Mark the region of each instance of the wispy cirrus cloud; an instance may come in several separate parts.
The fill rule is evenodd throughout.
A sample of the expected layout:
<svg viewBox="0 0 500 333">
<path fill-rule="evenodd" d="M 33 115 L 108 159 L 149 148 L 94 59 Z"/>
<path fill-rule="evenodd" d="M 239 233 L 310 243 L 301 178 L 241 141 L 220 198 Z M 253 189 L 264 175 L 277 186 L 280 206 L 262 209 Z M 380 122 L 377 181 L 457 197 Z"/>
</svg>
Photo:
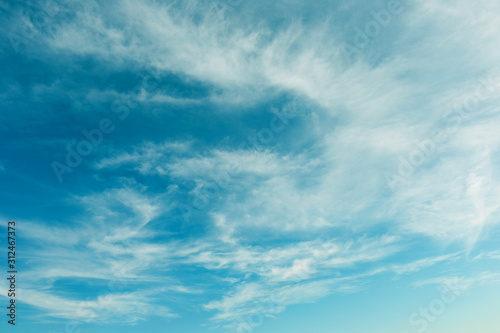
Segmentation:
<svg viewBox="0 0 500 333">
<path fill-rule="evenodd" d="M 402 12 L 352 60 L 346 59 L 342 46 L 382 8 L 378 3 L 316 4 L 245 2 L 240 12 L 223 10 L 219 3 L 207 1 L 166 2 L 153 1 L 87 2 L 79 12 L 62 12 L 50 33 L 42 33 L 23 56 L 34 61 L 38 72 L 47 65 L 46 79 L 24 84 L 9 73 L 0 98 L 8 107 L 1 126 L 18 134 L 21 121 L 15 110 L 41 110 L 46 103 L 52 107 L 26 131 L 35 133 L 50 123 L 35 147 L 65 147 L 86 116 L 109 117 L 109 102 L 123 95 L 135 81 L 134 73 L 154 67 L 162 82 L 154 93 L 146 96 L 143 90 L 131 90 L 141 104 L 79 171 L 83 180 L 74 180 L 74 194 L 65 200 L 73 214 L 35 219 L 20 226 L 30 245 L 23 301 L 56 318 L 137 323 L 151 314 L 170 319 L 196 295 L 196 309 L 210 312 L 213 325 L 227 325 L 258 312 L 263 303 L 271 306 L 263 313 L 272 317 L 294 304 L 314 302 L 327 295 L 360 291 L 378 274 L 401 279 L 425 272 L 435 282 L 450 265 L 461 266 L 499 222 L 498 126 L 499 78 L 495 70 L 500 50 L 497 46 L 499 5 L 490 1 L 462 2 L 435 1 L 402 4 Z M 290 101 L 301 103 L 272 139 L 255 144 L 260 129 L 268 125 L 267 110 L 290 108 Z M 185 229 L 178 209 L 187 198 L 202 198 L 211 195 Z M 30 9 L 17 7 L 5 25 L 14 29 L 30 21 Z M 5 163 L 7 171 L 17 158 L 19 145 L 12 143 Z M 74 295 L 63 284 L 69 281 L 90 292 Z M 394 187 L 385 175 L 400 175 L 406 169 L 403 181 Z M 496 272 L 485 272 L 476 281 L 496 281 Z M 437 133 L 445 133 L 446 138 L 427 146 Z M 495 250 L 473 258 L 497 258 Z M 117 280 L 125 290 L 107 290 Z M 138 292 L 140 282 L 147 282 L 148 289 Z M 178 304 L 166 302 L 173 294 Z M 108 291 L 99 297 L 97 289 Z"/>
</svg>

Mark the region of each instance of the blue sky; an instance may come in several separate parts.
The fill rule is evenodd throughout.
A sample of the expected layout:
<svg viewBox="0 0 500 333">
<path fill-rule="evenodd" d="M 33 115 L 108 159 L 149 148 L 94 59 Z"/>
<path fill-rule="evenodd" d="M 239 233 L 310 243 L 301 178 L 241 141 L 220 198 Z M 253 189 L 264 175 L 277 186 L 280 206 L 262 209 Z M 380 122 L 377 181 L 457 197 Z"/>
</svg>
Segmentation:
<svg viewBox="0 0 500 333">
<path fill-rule="evenodd" d="M 0 132 L 1 221 L 17 220 L 18 292 L 17 332 L 318 332 L 407 332 L 498 333 L 500 288 L 500 213 L 500 145 L 498 105 L 500 100 L 498 3 L 491 1 L 318 1 L 282 0 L 274 2 L 237 0 L 177 1 L 5 1 L 0 2 L 1 29 Z M 0 280 L 1 304 L 8 304 L 6 279 Z M 11 330 L 4 317 L 0 327 Z"/>
</svg>

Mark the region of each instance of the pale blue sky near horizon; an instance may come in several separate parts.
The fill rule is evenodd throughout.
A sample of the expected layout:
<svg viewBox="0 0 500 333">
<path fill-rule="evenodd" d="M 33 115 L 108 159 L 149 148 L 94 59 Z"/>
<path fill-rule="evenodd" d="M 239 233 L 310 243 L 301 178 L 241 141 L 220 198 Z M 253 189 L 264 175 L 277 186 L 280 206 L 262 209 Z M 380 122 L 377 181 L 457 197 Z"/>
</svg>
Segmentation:
<svg viewBox="0 0 500 333">
<path fill-rule="evenodd" d="M 4 0 L 0 4 L 2 22 L 0 96 L 0 222 L 3 236 L 9 220 L 16 220 L 17 309 L 16 326 L 7 324 L 7 279 L 0 279 L 1 332 L 142 332 L 329 333 L 500 332 L 500 243 L 500 140 L 499 3 L 492 1 L 384 1 L 224 0 L 148 1 Z M 1 236 L 0 245 L 7 258 L 6 237 Z"/>
</svg>

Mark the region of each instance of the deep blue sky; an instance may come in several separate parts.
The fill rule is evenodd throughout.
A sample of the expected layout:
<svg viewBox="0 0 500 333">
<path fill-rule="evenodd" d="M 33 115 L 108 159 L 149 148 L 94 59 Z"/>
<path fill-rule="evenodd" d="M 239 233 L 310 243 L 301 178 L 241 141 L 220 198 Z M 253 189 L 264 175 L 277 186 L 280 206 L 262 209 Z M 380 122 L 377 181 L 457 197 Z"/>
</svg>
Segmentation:
<svg viewBox="0 0 500 333">
<path fill-rule="evenodd" d="M 0 95 L 0 220 L 17 220 L 18 310 L 16 332 L 305 332 L 457 332 L 497 333 L 500 322 L 494 310 L 500 307 L 499 271 L 500 144 L 498 106 L 500 101 L 498 4 L 492 1 L 320 1 L 282 0 L 273 2 L 240 0 L 180 1 L 0 1 L 0 16 L 2 21 Z M 8 304 L 6 279 L 0 281 L 0 304 Z M 0 327 L 12 330 L 3 318 Z"/>
</svg>

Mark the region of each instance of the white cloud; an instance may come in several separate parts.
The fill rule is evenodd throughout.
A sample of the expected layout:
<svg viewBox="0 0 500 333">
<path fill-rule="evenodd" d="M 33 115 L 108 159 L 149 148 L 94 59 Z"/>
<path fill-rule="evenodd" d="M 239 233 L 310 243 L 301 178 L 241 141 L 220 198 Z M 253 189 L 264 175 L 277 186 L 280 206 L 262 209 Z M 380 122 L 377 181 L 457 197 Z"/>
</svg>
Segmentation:
<svg viewBox="0 0 500 333">
<path fill-rule="evenodd" d="M 356 277 L 324 278 L 330 273 L 371 263 L 378 267 L 355 276 L 360 277 L 391 271 L 400 274 L 412 273 L 435 264 L 456 259 L 457 254 L 438 256 L 392 266 L 380 262 L 404 249 L 399 236 L 368 237 L 374 225 L 382 225 L 394 235 L 424 235 L 443 243 L 462 240 L 469 252 L 490 226 L 498 225 L 499 181 L 494 162 L 500 146 L 496 107 L 500 96 L 497 82 L 487 99 L 479 102 L 469 116 L 460 118 L 460 125 L 405 181 L 405 185 L 391 192 L 383 174 L 397 170 L 400 157 L 406 158 L 435 129 L 450 129 L 443 116 L 475 95 L 479 78 L 489 75 L 499 59 L 497 14 L 499 5 L 490 1 L 459 1 L 450 7 L 446 1 L 422 2 L 409 5 L 391 34 L 371 42 L 380 48 L 380 55 L 365 54 L 352 64 L 344 60 L 339 48 L 340 35 L 334 27 L 302 24 L 298 20 L 274 28 L 265 22 L 248 25 L 200 2 L 188 2 L 193 11 L 186 11 L 186 4 L 168 5 L 152 2 L 127 1 L 106 11 L 95 6 L 60 25 L 53 37 L 46 37 L 49 50 L 65 54 L 92 55 L 118 65 L 132 61 L 211 84 L 213 93 L 207 100 L 230 105 L 246 105 L 283 91 L 312 102 L 303 119 L 315 118 L 315 134 L 310 136 L 296 130 L 290 135 L 315 141 L 306 153 L 283 153 L 271 145 L 262 150 L 218 146 L 197 154 L 189 142 L 144 143 L 96 162 L 95 170 L 130 168 L 144 175 L 191 181 L 190 195 L 200 196 L 207 184 L 221 181 L 220 194 L 205 210 L 210 232 L 201 239 L 153 244 L 145 237 L 156 234 L 148 228 L 152 221 L 167 214 L 175 206 L 166 194 L 148 195 L 146 187 L 114 189 L 78 198 L 77 202 L 90 212 L 75 234 L 64 238 L 66 228 L 32 228 L 26 235 L 31 239 L 51 241 L 63 236 L 56 245 L 65 251 L 40 251 L 40 266 L 25 273 L 33 284 L 41 267 L 59 264 L 37 278 L 82 277 L 100 279 L 121 278 L 131 280 L 156 267 L 163 273 L 170 263 L 202 267 L 210 271 L 229 270 L 239 284 L 217 300 L 207 302 L 204 309 L 217 311 L 215 321 L 229 321 L 256 311 L 253 303 L 265 300 L 273 288 L 283 295 L 271 314 L 281 312 L 286 305 L 311 301 L 333 292 L 357 290 Z M 136 294 L 119 294 L 88 303 L 86 308 L 97 306 L 110 316 L 126 316 L 132 321 L 140 319 L 152 307 L 150 298 L 131 299 Z M 66 310 L 76 305 L 75 301 L 39 292 L 26 301 L 48 309 L 58 301 L 54 315 L 76 318 Z M 201 101 L 172 97 L 159 93 L 149 98 L 156 103 L 194 104 Z M 263 235 L 287 240 L 284 245 L 263 246 Z M 335 232 L 356 236 L 354 242 L 330 239 Z M 93 100 L 115 95 L 113 91 L 91 92 L 87 96 Z M 496 274 L 480 276 L 479 280 L 495 280 Z M 166 275 L 151 275 L 147 279 L 167 279 Z M 310 241 L 320 235 L 330 238 L 326 241 Z M 100 230 L 99 236 L 93 237 L 92 229 Z"/>
<path fill-rule="evenodd" d="M 169 158 L 169 154 L 174 154 L 188 151 L 191 142 L 167 142 L 160 144 L 155 144 L 151 142 L 147 142 L 132 148 L 132 152 L 122 152 L 110 157 L 104 158 L 97 162 L 95 166 L 98 169 L 111 168 L 126 165 L 134 165 L 139 172 L 144 173 L 155 172 L 155 170 L 160 170 L 161 166 L 159 165 L 162 160 L 164 161 Z"/>
<path fill-rule="evenodd" d="M 389 268 L 398 274 L 404 274 L 416 272 L 444 261 L 449 261 L 458 259 L 459 253 L 449 254 L 435 257 L 420 259 L 416 261 L 406 264 L 398 265 L 394 265 Z"/>
<path fill-rule="evenodd" d="M 412 284 L 416 287 L 420 287 L 428 285 L 448 285 L 458 289 L 464 291 L 481 286 L 487 286 L 498 285 L 500 282 L 500 273 L 494 272 L 484 271 L 478 274 L 467 276 L 442 276 L 424 280 L 417 281 Z"/>
<path fill-rule="evenodd" d="M 500 258 L 500 251 L 490 251 L 488 252 L 482 252 L 478 255 L 473 258 L 474 262 L 475 261 L 482 259 L 488 259 L 499 260 Z"/>
<path fill-rule="evenodd" d="M 177 316 L 164 306 L 156 304 L 151 304 L 151 293 L 142 291 L 130 293 L 111 293 L 108 291 L 97 297 L 92 300 L 74 300 L 57 296 L 51 293 L 32 289 L 28 289 L 18 288 L 19 295 L 17 299 L 22 302 L 41 309 L 49 315 L 53 317 L 74 320 L 82 322 L 97 322 L 101 323 L 120 322 L 134 323 L 139 320 L 144 320 L 150 315 L 168 318 Z M 2 295 L 7 295 L 7 287 L 2 287 Z"/>
</svg>

